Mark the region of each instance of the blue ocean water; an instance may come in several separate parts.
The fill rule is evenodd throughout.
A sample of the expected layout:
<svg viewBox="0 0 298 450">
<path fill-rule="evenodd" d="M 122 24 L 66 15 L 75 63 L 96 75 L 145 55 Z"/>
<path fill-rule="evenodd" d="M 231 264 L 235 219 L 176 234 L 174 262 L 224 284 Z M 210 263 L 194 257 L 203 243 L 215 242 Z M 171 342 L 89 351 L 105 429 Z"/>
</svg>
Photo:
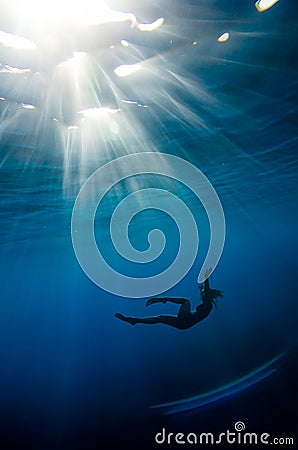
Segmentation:
<svg viewBox="0 0 298 450">
<path fill-rule="evenodd" d="M 110 47 L 83 49 L 93 60 L 103 65 L 121 109 L 120 118 L 113 114 L 111 122 L 97 119 L 83 126 L 74 121 L 72 109 L 77 99 L 66 77 L 67 89 L 54 83 L 52 70 L 41 59 L 28 73 L 14 74 L 6 67 L 31 68 L 24 55 L 0 47 L 0 72 L 1 201 L 0 404 L 2 449 L 20 448 L 44 450 L 137 448 L 146 449 L 157 448 L 154 436 L 164 428 L 169 432 L 221 432 L 233 428 L 236 421 L 244 421 L 247 430 L 285 437 L 295 437 L 297 385 L 297 209 L 297 8 L 294 2 L 279 2 L 267 11 L 259 14 L 251 1 L 180 2 L 164 0 L 158 3 L 108 3 L 115 9 L 131 11 L 148 21 L 165 16 L 165 25 L 155 32 L 139 34 L 121 24 L 121 37 L 133 42 L 133 49 L 120 49 L 115 57 Z M 115 312 L 138 317 L 154 314 L 177 314 L 176 304 L 145 306 L 146 300 L 120 297 L 104 291 L 89 280 L 76 260 L 71 237 L 71 216 L 76 196 L 87 177 L 104 164 L 123 155 L 147 151 L 178 156 L 198 167 L 214 186 L 223 206 L 227 229 L 223 254 L 210 280 L 211 286 L 224 291 L 224 297 L 206 320 L 185 332 L 161 325 L 130 325 L 114 318 Z M 151 186 L 167 189 L 179 195 L 192 211 L 201 228 L 199 255 L 189 273 L 163 295 L 189 298 L 194 308 L 199 300 L 197 277 L 209 244 L 208 221 L 193 193 L 173 181 L 147 175 L 133 177 L 115 187 L 106 198 L 97 214 L 95 232 L 99 248 L 117 270 L 140 277 L 158 273 L 170 264 L 179 249 L 179 236 L 174 223 L 162 212 L 147 210 L 133 219 L 130 230 L 131 243 L 140 250 L 146 250 L 148 232 L 158 225 L 168 238 L 165 251 L 159 260 L 145 267 L 117 258 L 110 239 L 109 220 L 119 201 L 133 190 Z M 117 81 L 112 69 L 119 64 L 136 63 L 138 58 L 147 60 L 145 70 Z M 15 29 L 6 13 L 0 28 L 7 32 Z M 230 39 L 222 44 L 216 39 L 225 32 L 230 32 Z M 109 32 L 118 40 L 120 32 L 118 28 Z M 181 400 L 186 407 L 178 411 Z M 82 93 L 87 85 L 82 79 Z"/>
</svg>

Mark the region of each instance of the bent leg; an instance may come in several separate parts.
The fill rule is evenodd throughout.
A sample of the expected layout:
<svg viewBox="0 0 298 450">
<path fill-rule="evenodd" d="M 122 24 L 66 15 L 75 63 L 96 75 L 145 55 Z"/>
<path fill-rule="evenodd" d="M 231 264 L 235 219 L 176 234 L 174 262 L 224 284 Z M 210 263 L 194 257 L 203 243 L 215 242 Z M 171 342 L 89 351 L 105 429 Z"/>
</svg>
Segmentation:
<svg viewBox="0 0 298 450">
<path fill-rule="evenodd" d="M 146 306 L 150 306 L 151 304 L 158 303 L 162 303 L 171 302 L 177 304 L 182 304 L 182 305 L 186 302 L 190 303 L 189 302 L 188 300 L 184 298 L 166 297 L 155 297 L 157 298 L 153 298 L 149 299 L 146 303 Z"/>
<path fill-rule="evenodd" d="M 184 300 L 179 309 L 178 314 L 178 318 L 180 318 L 187 319 L 191 317 L 191 306 L 189 300 L 185 299 L 182 300 Z"/>
<path fill-rule="evenodd" d="M 146 305 L 147 307 L 155 303 L 163 303 L 165 304 L 168 300 L 169 302 L 169 298 L 165 297 L 160 297 L 162 298 L 155 297 L 157 298 L 152 298 L 148 300 L 147 299 Z"/>
<path fill-rule="evenodd" d="M 191 315 L 191 306 L 189 300 L 184 298 L 167 297 L 163 297 L 161 298 L 154 298 L 150 299 L 146 302 L 146 306 L 148 306 L 154 303 L 159 303 L 161 302 L 165 304 L 168 301 L 176 304 L 180 304 L 181 306 L 179 309 L 177 316 L 179 318 L 189 318 Z"/>
</svg>

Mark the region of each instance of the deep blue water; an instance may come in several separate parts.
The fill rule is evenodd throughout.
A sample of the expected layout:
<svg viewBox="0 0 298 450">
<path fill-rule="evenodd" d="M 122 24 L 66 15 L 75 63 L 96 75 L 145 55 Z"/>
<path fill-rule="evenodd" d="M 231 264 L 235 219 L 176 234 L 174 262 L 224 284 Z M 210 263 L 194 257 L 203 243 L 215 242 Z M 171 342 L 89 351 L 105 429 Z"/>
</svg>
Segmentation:
<svg viewBox="0 0 298 450">
<path fill-rule="evenodd" d="M 138 50 L 120 49 L 116 55 L 109 47 L 84 49 L 110 75 L 122 112 L 112 117 L 121 131 L 100 120 L 78 129 L 66 129 L 75 125 L 70 77 L 58 88 L 53 81 L 53 69 L 42 60 L 28 61 L 25 54 L 0 47 L 0 63 L 19 68 L 29 67 L 32 72 L 22 75 L 0 72 L 1 217 L 0 388 L 0 448 L 51 450 L 157 448 L 153 437 L 164 427 L 170 432 L 223 432 L 241 420 L 249 431 L 268 432 L 274 436 L 295 437 L 297 386 L 297 218 L 297 8 L 294 1 L 281 1 L 264 13 L 258 13 L 251 1 L 162 1 L 157 3 L 113 2 L 112 7 L 133 12 L 145 22 L 165 16 L 165 26 L 153 33 L 137 33 L 122 24 L 121 33 L 112 29 L 110 34 L 132 41 Z M 146 299 L 120 298 L 101 289 L 87 278 L 76 259 L 71 240 L 71 213 L 80 187 L 97 168 L 120 156 L 144 150 L 179 156 L 195 165 L 207 176 L 219 195 L 225 214 L 227 230 L 224 251 L 217 267 L 210 279 L 211 287 L 224 290 L 225 296 L 207 319 L 185 332 L 161 325 L 133 327 L 114 318 L 115 311 L 138 318 L 149 314 L 176 314 L 177 306 L 169 304 L 145 307 Z M 174 258 L 178 248 L 178 234 L 174 224 L 163 213 L 146 211 L 132 221 L 130 235 L 132 244 L 140 250 L 145 250 L 148 232 L 158 224 L 168 238 L 165 252 L 156 263 L 141 267 L 117 258 L 109 237 L 109 219 L 119 201 L 135 188 L 162 187 L 178 194 L 189 206 L 202 228 L 199 254 L 190 272 L 164 295 L 190 298 L 194 307 L 199 297 L 196 279 L 207 249 L 209 236 L 206 218 L 193 193 L 174 182 L 146 175 L 123 182 L 106 198 L 97 217 L 96 238 L 103 253 L 117 269 L 125 273 L 149 276 L 165 268 Z M 228 395 L 208 396 L 205 404 L 179 413 L 167 414 L 167 409 L 150 407 L 190 398 L 223 388 L 232 383 L 234 387 Z M 116 65 L 136 62 L 138 58 L 149 58 L 145 70 L 118 80 L 112 71 Z M 277 357 L 271 374 L 237 390 L 237 382 Z M 8 13 L 2 20 L 0 30 L 15 32 L 15 24 Z M 221 45 L 215 40 L 228 30 L 231 38 Z M 87 82 L 83 77 L 81 91 L 83 100 Z M 35 106 L 34 110 L 21 108 L 23 103 Z M 146 107 L 120 101 L 133 100 Z"/>
</svg>

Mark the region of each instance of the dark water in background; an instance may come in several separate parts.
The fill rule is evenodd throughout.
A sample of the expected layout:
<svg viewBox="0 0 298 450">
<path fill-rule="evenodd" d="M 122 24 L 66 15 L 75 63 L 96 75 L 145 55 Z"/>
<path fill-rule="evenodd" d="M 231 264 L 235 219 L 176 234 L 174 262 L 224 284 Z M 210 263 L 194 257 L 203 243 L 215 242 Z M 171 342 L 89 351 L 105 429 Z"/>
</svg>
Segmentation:
<svg viewBox="0 0 298 450">
<path fill-rule="evenodd" d="M 296 126 L 297 122 L 297 9 L 294 3 L 281 1 L 264 14 L 257 14 L 252 2 L 162 2 L 157 5 L 144 4 L 142 12 L 152 11 L 149 20 L 164 14 L 171 32 L 177 35 L 177 45 L 171 50 L 166 48 L 167 37 L 162 36 L 146 47 L 148 56 L 157 49 L 161 56 L 155 68 L 157 73 L 137 78 L 133 91 L 128 78 L 120 81 L 121 91 L 150 107 L 130 109 L 129 117 L 139 141 L 132 135 L 104 145 L 102 153 L 95 152 L 100 146 L 100 136 L 94 138 L 92 151 L 82 158 L 74 151 L 66 168 L 62 143 L 51 120 L 36 128 L 36 116 L 7 116 L 6 106 L 1 106 L 1 193 L 0 414 L 2 449 L 73 449 L 154 448 L 154 435 L 164 427 L 173 432 L 222 432 L 241 419 L 250 431 L 270 432 L 276 436 L 294 436 L 296 427 L 297 357 L 297 158 Z M 148 315 L 144 300 L 123 299 L 104 292 L 86 277 L 77 262 L 71 245 L 70 222 L 73 203 L 83 181 L 104 162 L 126 153 L 153 150 L 178 155 L 198 166 L 213 184 L 223 204 L 227 225 L 225 249 L 219 264 L 211 279 L 212 286 L 225 291 L 225 298 L 204 322 L 185 332 L 162 326 L 132 326 L 113 319 L 114 312 L 138 316 Z M 166 416 L 151 406 L 194 396 L 218 388 L 241 378 L 280 354 L 285 354 L 273 375 L 246 390 L 188 412 Z M 185 296 L 196 302 L 198 291 L 195 281 L 206 244 L 202 237 L 202 252 L 190 273 L 167 294 L 175 296 Z M 156 216 L 148 214 L 132 236 L 133 243 L 141 249 Z M 103 215 L 110 216 L 122 192 L 105 203 Z M 175 305 L 155 306 L 151 313 L 176 313 Z M 231 31 L 231 39 L 221 46 L 215 41 L 226 29 Z M 174 242 L 165 257 L 170 261 L 177 246 Z M 188 206 L 196 212 L 197 205 L 190 194 Z M 101 248 L 111 248 L 107 233 Z M 160 226 L 171 227 L 162 215 Z M 185 44 L 197 39 L 197 48 Z M 169 71 L 180 78 L 175 84 Z"/>
</svg>

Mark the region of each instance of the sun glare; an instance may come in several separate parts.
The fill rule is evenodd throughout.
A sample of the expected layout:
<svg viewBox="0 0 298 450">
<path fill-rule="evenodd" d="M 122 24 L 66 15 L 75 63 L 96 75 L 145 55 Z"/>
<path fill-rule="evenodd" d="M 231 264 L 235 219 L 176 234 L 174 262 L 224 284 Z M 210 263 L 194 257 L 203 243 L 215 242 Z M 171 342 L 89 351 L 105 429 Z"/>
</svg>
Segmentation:
<svg viewBox="0 0 298 450">
<path fill-rule="evenodd" d="M 14 48 L 18 50 L 34 50 L 37 48 L 36 47 L 35 43 L 28 39 L 23 37 L 11 34 L 6 32 L 0 31 L 0 44 L 7 47 Z"/>
<path fill-rule="evenodd" d="M 151 32 L 156 30 L 164 24 L 164 18 L 160 18 L 151 23 L 141 23 L 137 25 L 137 26 L 140 31 Z"/>
<path fill-rule="evenodd" d="M 255 4 L 256 9 L 260 12 L 263 12 L 269 9 L 276 4 L 279 0 L 258 0 Z"/>
<path fill-rule="evenodd" d="M 101 0 L 47 0 L 43 1 L 35 0 L 15 0 L 12 4 L 15 10 L 24 22 L 39 25 L 50 24 L 63 26 L 67 22 L 71 22 L 83 25 L 93 25 L 114 22 L 130 21 L 132 26 L 137 26 L 137 20 L 134 14 L 127 12 L 115 11 L 106 6 L 105 2 Z"/>
<path fill-rule="evenodd" d="M 227 31 L 226 33 L 224 33 L 216 40 L 220 43 L 223 43 L 228 41 L 230 37 L 230 35 Z"/>
<path fill-rule="evenodd" d="M 138 64 L 125 65 L 121 65 L 117 67 L 114 69 L 114 73 L 119 77 L 125 77 L 130 75 L 136 72 L 141 69 L 141 64 L 137 63 Z"/>
<path fill-rule="evenodd" d="M 114 113 L 120 111 L 119 109 L 114 109 L 102 107 L 98 108 L 90 108 L 85 110 L 79 111 L 79 114 L 83 116 L 84 118 L 93 119 L 99 119 L 105 117 L 109 117 L 109 115 Z"/>
</svg>

